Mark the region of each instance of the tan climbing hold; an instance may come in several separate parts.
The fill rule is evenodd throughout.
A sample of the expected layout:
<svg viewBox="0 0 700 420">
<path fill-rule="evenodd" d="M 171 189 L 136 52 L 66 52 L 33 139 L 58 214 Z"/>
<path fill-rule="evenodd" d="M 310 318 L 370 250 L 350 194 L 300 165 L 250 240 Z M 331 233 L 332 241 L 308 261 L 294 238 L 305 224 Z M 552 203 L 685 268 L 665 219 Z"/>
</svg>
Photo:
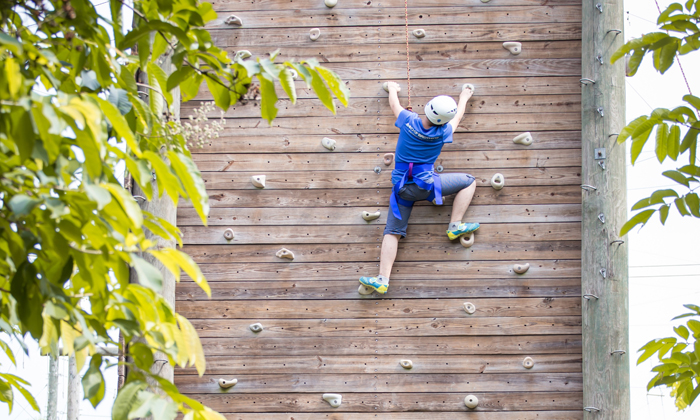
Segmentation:
<svg viewBox="0 0 700 420">
<path fill-rule="evenodd" d="M 264 330 L 263 325 L 260 323 L 254 323 L 249 326 L 249 328 L 251 331 L 256 333 L 261 332 Z"/>
<path fill-rule="evenodd" d="M 467 89 L 471 89 L 472 93 L 475 93 L 475 86 L 473 84 L 467 83 L 462 86 L 462 91 Z"/>
<path fill-rule="evenodd" d="M 242 19 L 239 17 L 235 15 L 231 15 L 225 20 L 225 24 L 230 25 L 242 26 L 243 24 Z"/>
<path fill-rule="evenodd" d="M 275 255 L 279 258 L 285 259 L 294 260 L 294 254 L 289 250 L 285 248 L 281 248 Z"/>
<path fill-rule="evenodd" d="M 446 199 L 443 195 L 442 200 L 443 204 L 437 204 L 437 198 L 435 198 L 430 202 L 435 206 L 440 206 L 444 205 L 445 199 Z"/>
<path fill-rule="evenodd" d="M 321 142 L 323 146 L 324 147 L 329 150 L 331 151 L 335 150 L 336 146 L 336 140 L 326 137 L 324 137 Z"/>
<path fill-rule="evenodd" d="M 473 303 L 469 302 L 465 302 L 463 306 L 465 311 L 467 314 L 471 314 L 475 313 L 476 309 L 475 305 Z"/>
<path fill-rule="evenodd" d="M 462 246 L 466 248 L 470 248 L 474 244 L 475 240 L 475 236 L 474 232 L 463 235 L 461 236 L 460 237 L 460 242 Z"/>
<path fill-rule="evenodd" d="M 233 240 L 235 235 L 234 236 L 234 231 L 230 228 L 229 228 L 225 230 L 223 235 L 226 240 L 229 241 Z"/>
<path fill-rule="evenodd" d="M 526 273 L 529 269 L 530 268 L 530 264 L 528 263 L 524 264 L 514 264 L 513 269 L 514 272 L 518 274 L 522 274 Z"/>
<path fill-rule="evenodd" d="M 379 211 L 373 212 L 375 213 L 370 213 L 366 211 L 363 211 L 362 214 L 362 218 L 366 221 L 370 221 L 378 219 L 381 215 L 381 212 Z"/>
<path fill-rule="evenodd" d="M 312 28 L 309 33 L 310 38 L 312 41 L 316 41 L 320 36 L 321 32 L 319 28 Z"/>
<path fill-rule="evenodd" d="M 332 8 L 336 6 L 338 1 L 339 0 L 325 0 L 324 3 L 328 8 Z"/>
<path fill-rule="evenodd" d="M 522 364 L 523 364 L 523 367 L 527 369 L 531 369 L 533 368 L 535 364 L 534 360 L 530 357 L 525 357 Z"/>
<path fill-rule="evenodd" d="M 371 288 L 361 284 L 358 289 L 358 293 L 361 295 L 369 295 L 373 293 L 374 291 L 375 290 Z"/>
<path fill-rule="evenodd" d="M 503 175 L 499 173 L 495 173 L 491 180 L 491 186 L 496 190 L 500 190 L 504 187 L 505 183 L 505 179 Z"/>
<path fill-rule="evenodd" d="M 383 89 L 387 92 L 389 92 L 389 83 L 396 83 L 396 84 L 398 87 L 397 91 L 400 92 L 401 90 L 401 88 L 399 84 L 395 82 L 384 82 L 382 86 Z"/>
<path fill-rule="evenodd" d="M 252 56 L 252 54 L 250 51 L 246 50 L 241 50 L 237 51 L 234 57 L 234 60 L 242 59 L 241 60 L 248 58 Z"/>
<path fill-rule="evenodd" d="M 482 3 L 486 3 L 490 2 L 490 0 L 481 0 Z"/>
<path fill-rule="evenodd" d="M 519 42 L 503 42 L 503 47 L 508 50 L 509 50 L 512 55 L 518 55 L 520 54 L 522 50 L 521 43 Z"/>
<path fill-rule="evenodd" d="M 412 34 L 417 38 L 424 38 L 426 35 L 426 33 L 424 29 L 416 29 L 412 31 Z"/>
<path fill-rule="evenodd" d="M 226 380 L 222 378 L 218 380 L 218 385 L 219 383 L 220 388 L 225 389 L 231 388 L 237 384 L 237 379 L 227 380 Z"/>
<path fill-rule="evenodd" d="M 464 403 L 469 409 L 473 409 L 477 408 L 478 404 L 478 399 L 476 396 L 472 395 L 469 395 L 464 398 Z"/>
<path fill-rule="evenodd" d="M 412 361 L 407 359 L 405 359 L 400 361 L 400 365 L 405 369 L 412 369 L 413 365 Z"/>
<path fill-rule="evenodd" d="M 386 166 L 388 166 L 392 164 L 394 160 L 394 153 L 386 153 L 383 158 L 383 161 Z"/>
<path fill-rule="evenodd" d="M 257 175 L 251 177 L 251 182 L 255 187 L 260 188 L 265 188 L 266 179 L 266 175 Z"/>
<path fill-rule="evenodd" d="M 329 403 L 331 407 L 335 408 L 339 407 L 342 403 L 342 395 L 340 394 L 332 394 L 328 393 L 330 394 L 323 394 L 323 399 Z"/>
<path fill-rule="evenodd" d="M 520 134 L 513 139 L 513 142 L 517 144 L 521 144 L 527 146 L 531 145 L 533 142 L 533 138 L 530 132 Z"/>
</svg>

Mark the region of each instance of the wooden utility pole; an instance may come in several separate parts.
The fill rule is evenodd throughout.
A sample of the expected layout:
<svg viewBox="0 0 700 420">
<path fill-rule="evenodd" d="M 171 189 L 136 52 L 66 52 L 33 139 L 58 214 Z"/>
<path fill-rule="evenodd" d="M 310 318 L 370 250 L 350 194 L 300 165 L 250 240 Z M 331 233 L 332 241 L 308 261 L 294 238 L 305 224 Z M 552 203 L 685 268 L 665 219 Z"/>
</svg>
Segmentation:
<svg viewBox="0 0 700 420">
<path fill-rule="evenodd" d="M 75 355 L 71 355 L 69 358 L 69 369 L 67 393 L 67 420 L 79 420 L 80 404 L 80 399 L 81 395 L 80 393 L 81 379 L 78 373 Z"/>
<path fill-rule="evenodd" d="M 51 354 L 48 355 L 49 362 L 48 385 L 47 415 L 47 420 L 58 420 L 57 409 L 59 373 L 58 368 L 59 358 Z"/>
<path fill-rule="evenodd" d="M 582 12 L 582 158 L 582 289 L 584 419 L 630 419 L 628 267 L 628 245 L 617 236 L 621 227 L 627 219 L 625 146 L 617 144 L 617 135 L 625 125 L 625 59 L 611 65 L 610 57 L 624 43 L 623 26 L 623 0 L 584 0 Z"/>
</svg>

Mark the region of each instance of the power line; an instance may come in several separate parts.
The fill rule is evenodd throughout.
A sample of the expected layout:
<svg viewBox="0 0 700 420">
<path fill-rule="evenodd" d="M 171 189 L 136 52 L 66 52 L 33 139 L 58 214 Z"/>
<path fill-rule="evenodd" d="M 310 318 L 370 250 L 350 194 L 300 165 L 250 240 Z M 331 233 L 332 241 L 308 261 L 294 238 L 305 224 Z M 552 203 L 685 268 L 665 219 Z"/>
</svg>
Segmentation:
<svg viewBox="0 0 700 420">
<path fill-rule="evenodd" d="M 629 268 L 644 268 L 663 267 L 672 267 L 691 266 L 700 266 L 700 263 L 696 264 L 677 264 L 661 265 L 657 265 L 637 266 L 629 266 Z"/>
</svg>

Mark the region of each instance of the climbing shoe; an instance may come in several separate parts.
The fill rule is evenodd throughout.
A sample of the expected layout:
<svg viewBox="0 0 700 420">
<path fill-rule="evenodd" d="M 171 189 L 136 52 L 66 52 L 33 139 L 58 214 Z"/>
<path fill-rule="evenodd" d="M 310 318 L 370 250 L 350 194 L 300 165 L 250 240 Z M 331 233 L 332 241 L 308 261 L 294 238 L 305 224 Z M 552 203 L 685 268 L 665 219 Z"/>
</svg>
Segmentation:
<svg viewBox="0 0 700 420">
<path fill-rule="evenodd" d="M 359 280 L 360 284 L 373 289 L 377 292 L 381 294 L 387 293 L 389 284 L 380 283 L 378 277 L 361 277 Z"/>
<path fill-rule="evenodd" d="M 461 223 L 457 229 L 453 230 L 447 230 L 446 232 L 449 239 L 452 240 L 456 239 L 463 235 L 476 231 L 480 227 L 479 223 Z"/>
</svg>

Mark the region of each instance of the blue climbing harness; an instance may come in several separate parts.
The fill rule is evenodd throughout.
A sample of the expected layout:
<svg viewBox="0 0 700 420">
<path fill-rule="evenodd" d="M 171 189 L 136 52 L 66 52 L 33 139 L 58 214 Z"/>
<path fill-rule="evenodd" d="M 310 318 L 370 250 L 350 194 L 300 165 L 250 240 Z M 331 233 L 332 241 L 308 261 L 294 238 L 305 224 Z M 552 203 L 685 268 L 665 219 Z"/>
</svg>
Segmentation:
<svg viewBox="0 0 700 420">
<path fill-rule="evenodd" d="M 413 171 L 419 173 L 433 171 L 434 167 L 433 164 L 420 164 L 396 162 L 394 168 L 405 172 L 400 181 L 393 186 L 390 202 L 391 210 L 397 219 L 402 220 L 399 205 L 400 204 L 406 207 L 412 207 L 415 202 L 402 199 L 399 195 L 400 190 L 404 187 L 407 182 L 412 180 L 420 188 L 431 192 L 426 201 L 432 202 L 434 199 L 436 205 L 442 205 L 442 190 L 440 178 L 438 174 L 433 174 L 433 183 L 428 183 L 419 178 L 413 178 Z"/>
</svg>

